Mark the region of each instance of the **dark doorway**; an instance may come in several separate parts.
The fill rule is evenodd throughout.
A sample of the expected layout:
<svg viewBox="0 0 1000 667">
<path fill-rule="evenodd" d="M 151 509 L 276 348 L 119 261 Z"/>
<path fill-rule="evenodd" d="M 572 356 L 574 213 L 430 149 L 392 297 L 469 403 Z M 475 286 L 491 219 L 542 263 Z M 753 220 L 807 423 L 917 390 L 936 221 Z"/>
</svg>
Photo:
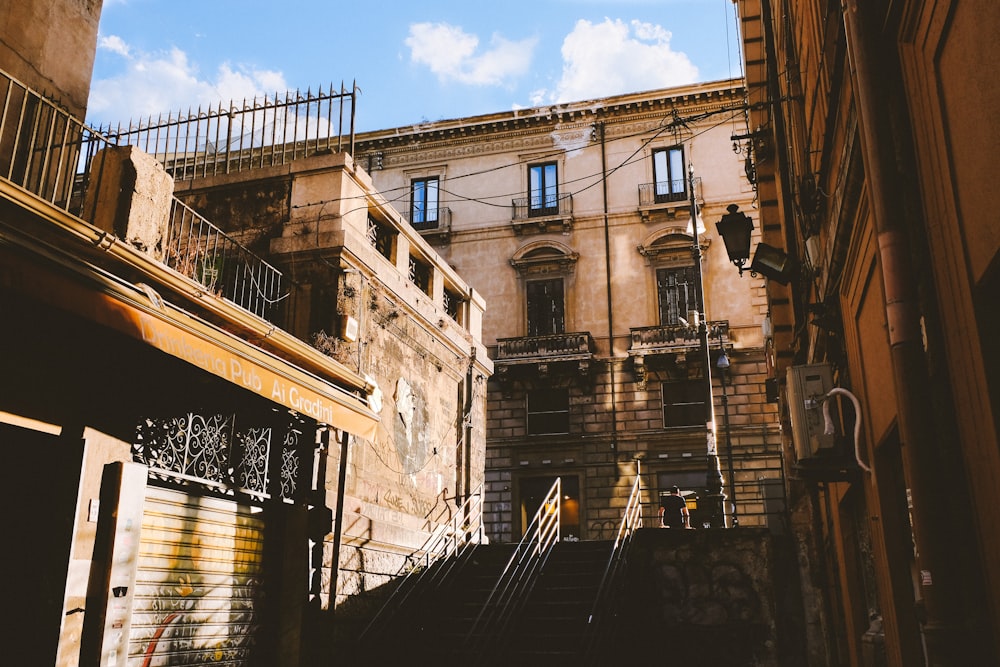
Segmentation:
<svg viewBox="0 0 1000 667">
<path fill-rule="evenodd" d="M 520 532 L 522 536 L 531 524 L 538 509 L 558 476 L 520 478 L 519 483 L 519 502 Z M 579 478 L 575 475 L 562 475 L 561 480 L 560 521 L 560 534 L 563 539 L 580 536 L 580 509 Z"/>
</svg>

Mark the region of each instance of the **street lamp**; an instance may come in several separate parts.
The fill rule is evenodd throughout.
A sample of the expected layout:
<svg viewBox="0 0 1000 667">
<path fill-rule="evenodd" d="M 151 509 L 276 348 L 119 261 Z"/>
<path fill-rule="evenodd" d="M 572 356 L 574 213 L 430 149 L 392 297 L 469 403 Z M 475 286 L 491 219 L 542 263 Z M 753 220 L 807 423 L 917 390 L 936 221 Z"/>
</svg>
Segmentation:
<svg viewBox="0 0 1000 667">
<path fill-rule="evenodd" d="M 727 208 L 728 213 L 724 214 L 720 221 L 716 223 L 717 229 L 724 242 L 730 261 L 739 268 L 740 277 L 744 270 L 744 266 L 750 256 L 750 246 L 753 223 L 751 218 L 739 210 L 739 206 L 731 203 Z"/>
<path fill-rule="evenodd" d="M 714 418 L 711 364 L 707 323 L 705 315 L 705 294 L 699 233 L 697 221 L 699 217 L 695 191 L 695 181 L 693 164 L 689 163 L 688 170 L 692 242 L 692 253 L 697 283 L 696 292 L 700 309 L 697 322 L 700 351 L 703 362 L 705 381 L 705 392 L 706 460 L 707 464 L 706 481 L 706 500 L 710 509 L 710 527 L 725 527 L 723 481 L 718 457 L 714 427 Z"/>
<path fill-rule="evenodd" d="M 724 414 L 729 488 L 728 498 L 730 502 L 731 514 L 731 527 L 739 526 L 736 498 L 733 453 L 728 406 L 728 397 L 726 385 L 726 377 L 731 364 L 724 347 L 720 329 L 719 338 L 721 352 L 717 360 L 716 365 L 720 370 L 722 394 L 722 402 Z"/>
<path fill-rule="evenodd" d="M 731 203 L 727 208 L 727 213 L 716 223 L 717 229 L 724 242 L 730 261 L 739 268 L 740 277 L 743 273 L 745 264 L 750 257 L 750 245 L 753 223 L 751 218 L 739 210 L 739 206 Z M 796 272 L 796 266 L 784 251 L 768 244 L 759 242 L 749 269 L 752 276 L 763 275 L 783 285 L 787 285 Z"/>
</svg>

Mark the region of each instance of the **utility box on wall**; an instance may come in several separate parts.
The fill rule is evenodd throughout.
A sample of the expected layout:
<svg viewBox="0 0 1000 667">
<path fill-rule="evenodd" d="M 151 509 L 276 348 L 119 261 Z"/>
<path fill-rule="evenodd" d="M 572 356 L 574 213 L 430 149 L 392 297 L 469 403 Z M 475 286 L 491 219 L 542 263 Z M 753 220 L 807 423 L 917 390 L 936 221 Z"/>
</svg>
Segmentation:
<svg viewBox="0 0 1000 667">
<path fill-rule="evenodd" d="M 796 458 L 800 461 L 825 455 L 834 451 L 835 443 L 835 434 L 826 434 L 823 410 L 823 401 L 828 393 L 833 387 L 832 370 L 829 364 L 812 364 L 788 367 L 786 377 L 787 398 Z"/>
</svg>

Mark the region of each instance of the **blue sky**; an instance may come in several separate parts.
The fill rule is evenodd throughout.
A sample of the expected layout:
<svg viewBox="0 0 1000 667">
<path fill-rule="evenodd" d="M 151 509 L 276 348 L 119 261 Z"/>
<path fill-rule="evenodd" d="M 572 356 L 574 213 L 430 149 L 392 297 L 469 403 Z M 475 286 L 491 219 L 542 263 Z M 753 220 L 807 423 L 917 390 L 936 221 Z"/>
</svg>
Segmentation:
<svg viewBox="0 0 1000 667">
<path fill-rule="evenodd" d="M 359 131 L 393 128 L 418 123 L 740 76 L 742 72 L 733 0 L 489 0 L 485 2 L 296 0 L 266 3 L 255 0 L 104 0 L 87 120 L 96 125 L 286 91 L 356 83 L 361 90 L 355 124 Z"/>
</svg>

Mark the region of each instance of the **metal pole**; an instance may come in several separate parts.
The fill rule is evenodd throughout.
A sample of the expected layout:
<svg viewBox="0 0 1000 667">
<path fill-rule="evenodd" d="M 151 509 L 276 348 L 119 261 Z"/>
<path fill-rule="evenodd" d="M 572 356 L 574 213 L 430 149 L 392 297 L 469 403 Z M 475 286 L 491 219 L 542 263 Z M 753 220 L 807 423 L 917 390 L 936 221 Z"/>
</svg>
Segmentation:
<svg viewBox="0 0 1000 667">
<path fill-rule="evenodd" d="M 698 227 L 698 210 L 695 191 L 695 181 L 693 164 L 689 163 L 688 172 L 691 222 L 692 230 L 692 254 L 695 266 L 699 312 L 697 325 L 701 357 L 704 369 L 705 393 L 706 461 L 706 499 L 710 512 L 710 528 L 725 527 L 723 482 L 718 455 L 714 427 L 714 414 L 711 365 L 706 317 L 705 294 L 701 252 Z"/>
<path fill-rule="evenodd" d="M 724 366 L 720 365 L 722 394 L 722 402 L 724 413 L 728 476 L 729 491 L 728 496 L 730 502 L 731 514 L 730 528 L 739 526 L 736 498 L 733 453 L 728 405 L 728 398 L 726 380 L 730 365 L 728 361 Z M 721 330 L 719 335 L 721 352 L 728 360 L 722 340 Z"/>
<path fill-rule="evenodd" d="M 328 611 L 331 622 L 335 622 L 337 599 L 339 584 L 340 554 L 342 539 L 343 517 L 345 502 L 345 488 L 350 435 L 347 431 L 340 431 L 340 452 L 336 507 L 334 517 L 334 529 L 331 559 L 330 589 L 328 603 Z"/>
</svg>

